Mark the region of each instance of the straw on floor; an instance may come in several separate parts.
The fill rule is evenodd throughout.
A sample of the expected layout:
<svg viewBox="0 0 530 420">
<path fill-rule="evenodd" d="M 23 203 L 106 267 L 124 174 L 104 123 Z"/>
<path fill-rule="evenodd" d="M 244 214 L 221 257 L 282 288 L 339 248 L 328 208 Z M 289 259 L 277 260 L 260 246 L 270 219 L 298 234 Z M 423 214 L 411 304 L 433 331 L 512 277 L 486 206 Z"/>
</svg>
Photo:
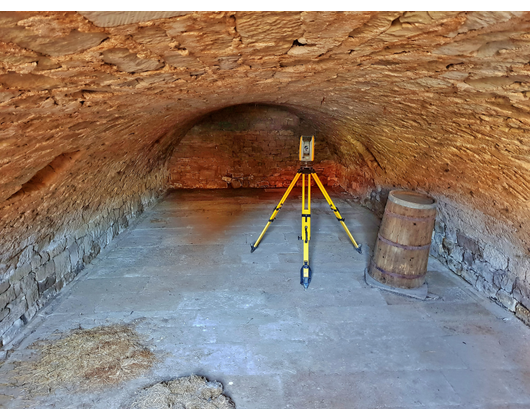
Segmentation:
<svg viewBox="0 0 530 420">
<path fill-rule="evenodd" d="M 206 378 L 194 375 L 180 378 L 172 381 L 162 382 L 146 388 L 141 391 L 136 399 L 130 408 L 150 409 L 232 409 L 236 407 L 230 398 L 222 394 L 223 388 L 221 383 L 214 381 L 210 382 Z"/>
<path fill-rule="evenodd" d="M 134 378 L 151 368 L 155 360 L 154 354 L 141 344 L 139 335 L 129 325 L 111 325 L 97 327 L 90 329 L 77 329 L 61 335 L 58 340 L 44 340 L 33 343 L 30 347 L 39 351 L 35 361 L 17 362 L 16 373 L 14 378 L 18 386 L 33 394 L 46 394 L 61 388 L 76 392 L 93 391 Z"/>
</svg>

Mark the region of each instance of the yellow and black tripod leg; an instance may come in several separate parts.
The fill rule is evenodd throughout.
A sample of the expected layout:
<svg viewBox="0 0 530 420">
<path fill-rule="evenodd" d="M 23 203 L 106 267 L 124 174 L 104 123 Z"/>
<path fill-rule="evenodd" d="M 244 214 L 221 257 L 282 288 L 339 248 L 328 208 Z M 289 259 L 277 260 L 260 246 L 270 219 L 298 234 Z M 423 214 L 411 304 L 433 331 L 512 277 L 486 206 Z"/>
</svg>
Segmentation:
<svg viewBox="0 0 530 420">
<path fill-rule="evenodd" d="M 332 201 L 330 197 L 318 177 L 316 173 L 311 173 L 314 179 L 329 205 L 331 209 L 334 213 L 338 221 L 340 222 L 351 241 L 356 251 L 360 254 L 362 253 L 361 245 L 358 245 L 344 222 L 345 222 L 344 218 L 341 215 L 339 211 Z"/>
<path fill-rule="evenodd" d="M 296 184 L 301 174 L 297 173 L 294 178 L 287 190 L 284 194 L 278 205 L 275 208 L 268 222 L 258 238 L 251 246 L 251 253 L 255 251 L 259 245 L 263 237 L 270 225 L 275 219 L 277 214 L 282 207 L 289 195 L 292 190 Z"/>
<path fill-rule="evenodd" d="M 304 289 L 307 289 L 311 280 L 311 269 L 309 265 L 309 242 L 311 238 L 311 175 L 309 174 L 302 174 L 302 235 L 300 238 L 303 242 L 303 265 L 300 272 L 300 284 L 304 286 Z M 306 194 L 306 187 L 307 189 L 307 197 Z"/>
</svg>

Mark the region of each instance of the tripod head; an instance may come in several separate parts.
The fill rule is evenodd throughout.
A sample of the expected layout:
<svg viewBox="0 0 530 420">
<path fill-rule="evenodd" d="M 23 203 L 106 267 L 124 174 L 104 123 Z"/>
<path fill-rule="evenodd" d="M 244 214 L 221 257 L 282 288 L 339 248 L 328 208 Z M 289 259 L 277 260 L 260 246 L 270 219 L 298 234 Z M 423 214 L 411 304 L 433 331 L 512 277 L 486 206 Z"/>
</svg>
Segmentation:
<svg viewBox="0 0 530 420">
<path fill-rule="evenodd" d="M 312 136 L 300 136 L 300 143 L 299 160 L 303 163 L 312 162 L 314 159 L 314 135 Z"/>
</svg>

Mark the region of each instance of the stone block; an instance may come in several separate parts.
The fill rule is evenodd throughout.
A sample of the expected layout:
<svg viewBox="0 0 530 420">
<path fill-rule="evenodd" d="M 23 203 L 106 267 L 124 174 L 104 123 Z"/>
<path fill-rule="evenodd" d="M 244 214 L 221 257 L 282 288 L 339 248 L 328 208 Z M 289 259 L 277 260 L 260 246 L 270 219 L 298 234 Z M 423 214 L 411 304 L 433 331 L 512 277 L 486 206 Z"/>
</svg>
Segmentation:
<svg viewBox="0 0 530 420">
<path fill-rule="evenodd" d="M 450 225 L 446 222 L 444 222 L 445 224 L 445 237 L 449 240 L 456 243 L 458 242 L 457 233 L 455 229 Z"/>
<path fill-rule="evenodd" d="M 30 288 L 35 284 L 36 284 L 36 278 L 35 273 L 31 273 L 27 275 L 29 276 L 24 277 L 20 282 L 21 287 L 24 292 Z"/>
<path fill-rule="evenodd" d="M 467 267 L 473 267 L 474 261 L 474 257 L 473 253 L 469 250 L 465 250 L 463 254 L 463 262 L 469 266 Z"/>
<path fill-rule="evenodd" d="M 79 251 L 83 256 L 83 257 L 90 252 L 92 241 L 91 237 L 88 235 L 78 239 L 77 243 L 80 251 Z"/>
<path fill-rule="evenodd" d="M 522 321 L 527 325 L 530 326 L 530 311 L 524 306 L 520 303 L 517 303 L 515 309 L 515 315 Z"/>
<path fill-rule="evenodd" d="M 215 176 L 216 175 L 214 170 L 208 170 L 204 169 L 199 171 L 199 179 L 204 180 L 206 180 L 214 178 Z"/>
<path fill-rule="evenodd" d="M 32 74 L 19 74 L 15 72 L 7 72 L 9 73 L 0 75 L 0 82 L 7 88 L 31 89 L 36 90 L 43 90 L 55 88 L 60 85 L 60 80 L 58 79 L 42 75 Z"/>
<path fill-rule="evenodd" d="M 18 284 L 16 284 L 20 286 L 20 294 L 33 296 L 32 303 L 38 299 L 38 288 L 35 275 L 34 273 L 30 273 L 30 274 L 22 279 Z M 29 302 L 29 301 L 26 297 L 26 301 Z"/>
<path fill-rule="evenodd" d="M 459 275 L 462 273 L 462 264 L 453 260 L 450 258 L 447 259 L 447 264 L 448 268 L 456 274 Z"/>
<path fill-rule="evenodd" d="M 83 258 L 83 262 L 86 264 L 90 263 L 100 252 L 101 248 L 98 243 L 92 242 L 89 244 L 90 248 L 89 252 L 85 253 L 85 255 Z"/>
<path fill-rule="evenodd" d="M 28 262 L 15 270 L 13 274 L 10 279 L 10 283 L 14 283 L 18 281 L 27 275 L 32 271 L 31 264 Z"/>
<path fill-rule="evenodd" d="M 528 293 L 523 282 L 518 278 L 517 277 L 514 283 L 514 288 L 512 294 L 515 299 L 519 302 L 526 306 L 530 306 L 530 299 L 529 299 L 524 296 L 528 294 Z"/>
<path fill-rule="evenodd" d="M 54 287 L 52 288 L 56 291 L 54 292 L 59 292 L 64 286 L 67 283 L 74 277 L 73 273 L 69 273 L 64 277 L 60 279 L 53 285 Z"/>
<path fill-rule="evenodd" d="M 27 308 L 25 296 L 20 296 L 16 299 L 8 304 L 7 308 L 10 310 L 8 315 L 0 322 L 0 335 L 4 335 L 7 330 L 12 327 L 16 320 L 18 320 L 25 312 Z"/>
<path fill-rule="evenodd" d="M 71 267 L 75 267 L 77 263 L 81 260 L 83 256 L 82 252 L 77 243 L 78 242 L 75 242 L 69 246 L 67 250 L 68 255 L 69 253 L 70 265 Z"/>
<path fill-rule="evenodd" d="M 42 254 L 42 250 L 43 251 L 48 248 L 50 244 L 52 239 L 52 235 L 47 235 L 35 243 L 34 247 L 35 251 Z"/>
<path fill-rule="evenodd" d="M 479 260 L 475 260 L 472 268 L 477 274 L 481 276 L 488 282 L 492 283 L 493 281 L 493 271 L 491 267 L 487 262 Z"/>
<path fill-rule="evenodd" d="M 461 262 L 464 260 L 464 249 L 452 242 L 454 245 L 450 251 L 449 250 L 449 255 L 451 255 L 451 258 L 456 261 Z"/>
<path fill-rule="evenodd" d="M 35 270 L 36 281 L 41 282 L 45 280 L 47 278 L 53 275 L 55 275 L 56 270 L 55 267 L 55 263 L 53 260 L 46 263 L 42 266 Z"/>
<path fill-rule="evenodd" d="M 105 244 L 104 246 L 108 245 L 116 235 L 117 233 L 117 225 L 115 229 L 114 225 L 110 227 L 109 227 L 106 232 Z"/>
<path fill-rule="evenodd" d="M 49 288 L 42 292 L 41 296 L 40 294 L 39 304 L 42 305 L 49 301 L 49 300 L 57 294 L 56 289 L 53 287 L 49 287 Z"/>
<path fill-rule="evenodd" d="M 20 318 L 23 323 L 26 324 L 35 316 L 39 308 L 36 304 L 31 304 L 33 305 L 28 305 L 29 307 L 27 311 Z"/>
<path fill-rule="evenodd" d="M 164 66 L 164 64 L 155 59 L 144 59 L 139 57 L 135 54 L 124 48 L 119 48 L 115 49 L 111 49 L 104 51 L 102 57 L 105 62 L 116 65 L 120 71 L 133 73 L 134 72 L 142 72 L 155 70 Z"/>
<path fill-rule="evenodd" d="M 45 291 L 55 284 L 56 280 L 56 275 L 54 274 L 50 276 L 41 281 L 37 282 L 38 287 L 38 291 L 41 296 L 43 295 Z"/>
<path fill-rule="evenodd" d="M 76 275 L 80 273 L 85 267 L 85 266 L 82 260 L 79 260 L 73 268 L 73 274 Z"/>
<path fill-rule="evenodd" d="M 39 254 L 35 254 L 32 258 L 30 263 L 32 271 L 34 271 L 44 264 L 44 262 L 42 256 Z"/>
<path fill-rule="evenodd" d="M 65 237 L 66 243 L 65 249 L 66 247 L 66 249 L 70 248 L 74 243 L 75 245 L 75 239 L 74 235 L 69 235 Z"/>
<path fill-rule="evenodd" d="M 512 274 L 504 270 L 496 270 L 493 274 L 493 284 L 499 288 L 501 288 L 510 293 L 512 292 L 515 279 Z"/>
<path fill-rule="evenodd" d="M 105 248 L 108 242 L 107 243 L 108 238 L 107 236 L 107 232 L 104 232 L 104 233 L 94 239 L 94 243 L 98 245 L 100 250 Z"/>
<path fill-rule="evenodd" d="M 4 293 L 10 286 L 10 283 L 5 279 L 0 282 L 0 294 Z"/>
<path fill-rule="evenodd" d="M 441 218 L 438 217 L 435 222 L 434 231 L 437 233 L 444 234 L 445 230 L 445 224 L 444 222 L 439 219 Z"/>
<path fill-rule="evenodd" d="M 516 306 L 518 303 L 512 296 L 505 291 L 503 290 L 499 290 L 496 295 L 496 298 L 498 302 L 502 304 L 504 307 L 513 312 L 515 312 Z"/>
<path fill-rule="evenodd" d="M 32 258 L 34 254 L 33 246 L 27 246 L 19 255 L 19 260 L 18 258 L 17 268 L 21 267 L 25 265 L 30 264 Z"/>
<path fill-rule="evenodd" d="M 88 233 L 88 224 L 84 223 L 82 223 L 77 229 L 75 232 L 74 237 L 78 240 L 83 237 Z"/>
<path fill-rule="evenodd" d="M 494 269 L 499 270 L 503 270 L 507 269 L 508 263 L 508 258 L 501 252 L 496 248 L 489 244 L 485 244 L 483 252 L 483 259 L 489 263 Z"/>
<path fill-rule="evenodd" d="M 487 296 L 490 297 L 494 297 L 496 296 L 499 289 L 495 288 L 493 284 L 484 280 L 485 279 L 477 275 L 477 280 L 475 284 L 473 285 L 477 288 L 476 289 L 482 292 Z"/>
<path fill-rule="evenodd" d="M 119 231 L 120 233 L 124 231 L 129 225 L 129 223 L 127 217 L 124 215 L 122 215 L 118 220 L 119 227 Z"/>
<path fill-rule="evenodd" d="M 51 260 L 50 254 L 46 251 L 41 251 L 39 255 L 40 255 L 41 259 L 41 263 L 43 264 Z"/>
<path fill-rule="evenodd" d="M 22 291 L 22 286 L 20 281 L 17 281 L 12 284 L 12 288 L 14 291 L 15 297 L 17 297 L 21 295 Z"/>
<path fill-rule="evenodd" d="M 2 345 L 4 346 L 11 341 L 20 333 L 21 329 L 24 325 L 23 320 L 19 318 L 12 322 L 6 330 L 2 332 L 2 322 L 0 322 L 0 335 L 2 338 Z M 7 319 L 11 317 L 11 312 L 10 315 L 4 319 Z"/>
<path fill-rule="evenodd" d="M 10 266 L 4 262 L 0 262 L 0 279 L 4 278 L 10 269 Z"/>
<path fill-rule="evenodd" d="M 482 258 L 482 251 L 477 240 L 473 239 L 458 231 L 456 234 L 457 240 L 458 245 L 474 254 L 476 258 Z"/>
<path fill-rule="evenodd" d="M 464 280 L 473 285 L 477 282 L 478 277 L 476 273 L 474 271 L 467 269 L 463 269 L 460 274 Z"/>
<path fill-rule="evenodd" d="M 430 251 L 430 255 L 436 258 L 437 258 L 441 259 L 445 261 L 445 256 L 441 243 L 434 241 L 431 244 Z"/>
<path fill-rule="evenodd" d="M 508 269 L 511 273 L 513 273 L 515 277 L 519 277 L 521 279 L 525 279 L 525 278 L 530 280 L 530 258 L 523 256 L 510 257 Z"/>
<path fill-rule="evenodd" d="M 25 295 L 28 306 L 32 305 L 38 300 L 39 296 L 38 284 L 37 282 L 33 282 L 25 291 Z"/>
<path fill-rule="evenodd" d="M 0 308 L 5 308 L 9 303 L 15 299 L 15 293 L 14 286 L 11 286 L 2 293 L 0 295 Z"/>
<path fill-rule="evenodd" d="M 2 308 L 4 309 L 0 309 L 0 321 L 1 321 L 6 318 L 10 311 L 9 308 Z"/>
</svg>

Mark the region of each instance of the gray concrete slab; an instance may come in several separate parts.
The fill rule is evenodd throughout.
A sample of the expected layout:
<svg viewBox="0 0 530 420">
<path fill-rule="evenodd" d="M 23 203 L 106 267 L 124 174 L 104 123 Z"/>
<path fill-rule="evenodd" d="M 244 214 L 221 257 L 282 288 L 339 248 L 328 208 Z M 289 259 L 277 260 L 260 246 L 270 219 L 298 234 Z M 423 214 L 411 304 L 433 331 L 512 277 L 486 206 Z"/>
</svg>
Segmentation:
<svg viewBox="0 0 530 420">
<path fill-rule="evenodd" d="M 194 373 L 221 381 L 238 408 L 530 408 L 530 330 L 508 312 L 488 300 L 431 258 L 427 278 L 430 292 L 441 297 L 434 301 L 420 301 L 369 287 L 362 277 L 370 255 L 357 254 L 320 193 L 313 194 L 312 240 L 310 244 L 310 261 L 314 277 L 307 291 L 298 283 L 303 251 L 300 236 L 300 190 L 294 190 L 257 250 L 250 254 L 250 244 L 255 241 L 284 192 L 280 190 L 213 190 L 175 191 L 122 234 L 28 324 L 7 361 L 0 366 L 0 406 L 8 408 L 128 408 L 136 392 L 144 386 Z M 117 323 L 132 323 L 159 360 L 145 375 L 100 392 L 71 394 L 67 389 L 45 396 L 28 398 L 13 380 L 13 367 L 17 361 L 34 360 L 39 354 L 27 347 L 37 340 L 58 337 L 61 332 Z M 331 195 L 355 238 L 369 251 L 375 242 L 379 221 L 373 214 L 336 190 Z"/>
</svg>

